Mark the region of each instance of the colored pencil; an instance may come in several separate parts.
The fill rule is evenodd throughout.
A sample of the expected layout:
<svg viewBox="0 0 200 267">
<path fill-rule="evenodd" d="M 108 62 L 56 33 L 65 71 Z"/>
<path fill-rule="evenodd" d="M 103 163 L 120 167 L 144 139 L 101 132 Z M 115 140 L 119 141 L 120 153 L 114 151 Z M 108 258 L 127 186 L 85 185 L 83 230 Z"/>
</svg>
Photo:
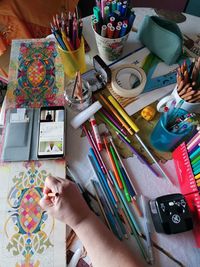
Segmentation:
<svg viewBox="0 0 200 267">
<path fill-rule="evenodd" d="M 112 146 L 110 146 L 110 148 L 111 154 L 113 159 L 118 173 L 121 181 L 123 185 L 123 188 L 125 196 L 128 202 L 132 201 L 131 200 L 131 198 L 128 191 L 126 184 L 124 180 L 124 178 L 121 172 L 119 164 L 114 150 Z"/>
<path fill-rule="evenodd" d="M 135 219 L 133 215 L 130 211 L 128 204 L 126 201 L 126 200 L 122 192 L 119 188 L 117 183 L 116 182 L 114 177 L 112 171 L 109 171 L 112 178 L 113 178 L 113 182 L 116 188 L 117 192 L 119 195 L 123 205 L 124 205 L 124 209 L 125 208 L 132 223 L 138 234 L 138 235 L 142 236 L 142 234 L 139 228 L 138 224 Z"/>
<path fill-rule="evenodd" d="M 135 132 L 135 136 L 145 150 L 149 156 L 154 162 L 157 166 L 164 177 L 171 183 L 171 181 L 167 175 L 158 163 L 157 161 L 151 153 L 147 147 L 137 133 L 138 131 L 139 133 L 139 129 L 136 124 L 135 124 L 124 110 L 112 96 L 111 95 L 107 97 L 112 104 L 118 111 L 125 120 L 131 127 L 134 131 Z"/>
<path fill-rule="evenodd" d="M 149 168 L 154 174 L 154 176 L 155 174 L 158 178 L 159 176 L 155 170 L 153 168 L 146 160 L 146 159 L 143 158 L 135 149 L 132 145 L 127 142 L 126 141 L 126 140 L 117 133 L 116 133 L 119 139 L 125 143 L 133 153 L 137 156 L 139 160 Z"/>
<path fill-rule="evenodd" d="M 106 109 L 102 108 L 101 110 L 104 115 L 109 119 L 110 119 L 110 120 L 119 130 L 120 131 L 126 136 L 127 136 L 127 133 L 123 127 L 121 127 L 121 125 L 114 119 L 112 115 L 107 112 Z"/>
<path fill-rule="evenodd" d="M 103 139 L 106 150 L 111 163 L 112 167 L 115 177 L 120 189 L 123 189 L 123 185 L 121 179 L 120 181 L 119 173 L 118 175 L 117 169 L 116 167 L 110 151 L 108 147 L 108 144 L 106 138 L 104 137 Z"/>
<path fill-rule="evenodd" d="M 122 136 L 123 136 L 124 139 L 126 139 L 126 141 L 130 143 L 130 140 L 121 132 L 119 130 L 105 115 L 101 112 L 99 110 L 98 113 L 100 116 L 104 121 L 106 123 Z"/>
<path fill-rule="evenodd" d="M 117 112 L 112 106 L 106 99 L 103 95 L 99 94 L 101 95 L 99 95 L 102 100 L 105 104 L 107 108 L 109 108 L 112 113 L 113 114 L 114 114 L 117 119 L 118 119 L 121 124 L 129 133 L 129 134 L 133 135 L 134 134 L 133 132 L 127 123 L 121 118 Z"/>
</svg>

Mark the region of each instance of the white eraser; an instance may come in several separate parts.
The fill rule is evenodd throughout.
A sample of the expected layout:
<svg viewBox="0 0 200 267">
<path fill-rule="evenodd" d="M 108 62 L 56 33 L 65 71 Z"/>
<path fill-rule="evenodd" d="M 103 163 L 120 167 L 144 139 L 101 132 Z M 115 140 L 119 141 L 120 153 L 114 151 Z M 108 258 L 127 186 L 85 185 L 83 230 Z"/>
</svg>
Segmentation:
<svg viewBox="0 0 200 267">
<path fill-rule="evenodd" d="M 76 129 L 78 128 L 85 122 L 100 109 L 102 108 L 101 102 L 97 101 L 95 102 L 90 106 L 86 109 L 84 110 L 73 118 L 70 123 L 72 127 Z"/>
</svg>

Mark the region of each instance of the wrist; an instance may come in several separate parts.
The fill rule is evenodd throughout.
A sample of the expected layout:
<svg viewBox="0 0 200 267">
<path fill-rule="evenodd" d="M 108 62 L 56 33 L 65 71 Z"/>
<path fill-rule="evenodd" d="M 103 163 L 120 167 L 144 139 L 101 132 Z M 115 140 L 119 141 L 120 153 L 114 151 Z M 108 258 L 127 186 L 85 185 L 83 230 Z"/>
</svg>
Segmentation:
<svg viewBox="0 0 200 267">
<path fill-rule="evenodd" d="M 94 218 L 95 216 L 91 210 L 88 210 L 90 211 L 86 214 L 87 215 L 83 217 L 72 226 L 71 227 L 74 231 L 75 232 L 78 234 L 78 232 L 82 230 L 86 224 L 87 226 L 90 225 L 94 220 Z"/>
</svg>

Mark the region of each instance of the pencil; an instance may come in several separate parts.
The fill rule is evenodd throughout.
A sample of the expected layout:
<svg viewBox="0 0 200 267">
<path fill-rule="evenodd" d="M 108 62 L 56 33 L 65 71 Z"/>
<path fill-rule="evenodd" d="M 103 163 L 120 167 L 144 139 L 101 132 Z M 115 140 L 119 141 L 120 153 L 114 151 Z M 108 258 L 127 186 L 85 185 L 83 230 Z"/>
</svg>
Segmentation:
<svg viewBox="0 0 200 267">
<path fill-rule="evenodd" d="M 104 96 L 100 94 L 100 97 L 105 104 L 115 116 L 126 130 L 132 135 L 133 135 L 133 132 L 127 123 L 121 118 L 117 112 L 112 106 L 104 97 Z"/>
<path fill-rule="evenodd" d="M 101 202 L 100 197 L 98 194 L 98 193 L 95 182 L 96 181 L 92 180 L 91 181 L 93 185 L 93 187 L 95 191 L 95 193 L 99 207 L 106 223 L 109 229 L 112 230 L 111 226 L 104 210 L 103 205 Z"/>
<path fill-rule="evenodd" d="M 117 183 L 116 182 L 114 177 L 112 171 L 109 171 L 111 176 L 113 179 L 114 184 L 117 192 L 119 194 L 119 198 L 120 198 L 123 205 L 127 212 L 131 222 L 132 223 L 134 227 L 132 228 L 136 230 L 139 236 L 142 236 L 142 234 L 136 221 L 134 217 L 129 208 L 128 203 L 127 203 L 125 198 L 122 192 L 119 188 Z"/>
<path fill-rule="evenodd" d="M 110 149 L 114 162 L 117 169 L 117 171 L 119 175 L 121 181 L 123 185 L 124 192 L 127 200 L 129 203 L 131 200 L 131 198 L 128 191 L 126 184 L 124 180 L 124 178 L 121 172 L 119 164 L 114 150 L 112 146 L 110 146 Z"/>
<path fill-rule="evenodd" d="M 51 197 L 59 197 L 59 193 L 57 192 L 55 193 L 52 192 L 45 194 L 46 196 Z"/>
<path fill-rule="evenodd" d="M 117 169 L 112 156 L 110 151 L 108 147 L 108 144 L 106 138 L 104 137 L 103 139 L 106 150 L 111 163 L 114 174 L 120 189 L 123 189 L 123 185 L 121 180 L 120 179 L 119 175 L 117 171 Z"/>
<path fill-rule="evenodd" d="M 130 141 L 117 127 L 105 116 L 102 112 L 98 111 L 98 113 L 103 120 L 111 127 L 122 136 L 123 136 L 124 139 L 126 139 L 126 141 L 130 143 Z"/>
</svg>

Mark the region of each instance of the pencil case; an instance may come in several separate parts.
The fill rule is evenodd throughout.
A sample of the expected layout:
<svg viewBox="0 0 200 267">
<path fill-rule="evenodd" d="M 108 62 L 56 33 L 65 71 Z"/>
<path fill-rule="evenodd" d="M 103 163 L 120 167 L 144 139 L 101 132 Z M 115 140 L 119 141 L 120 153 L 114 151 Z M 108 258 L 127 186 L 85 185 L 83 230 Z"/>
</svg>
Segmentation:
<svg viewBox="0 0 200 267">
<path fill-rule="evenodd" d="M 177 24 L 171 21 L 155 16 L 145 16 L 143 21 L 140 26 L 138 30 L 138 37 L 142 44 L 144 44 L 149 50 L 155 54 L 160 58 L 166 63 L 170 65 L 175 63 L 182 53 L 183 49 L 182 50 L 183 44 L 183 39 L 182 34 Z"/>
</svg>

